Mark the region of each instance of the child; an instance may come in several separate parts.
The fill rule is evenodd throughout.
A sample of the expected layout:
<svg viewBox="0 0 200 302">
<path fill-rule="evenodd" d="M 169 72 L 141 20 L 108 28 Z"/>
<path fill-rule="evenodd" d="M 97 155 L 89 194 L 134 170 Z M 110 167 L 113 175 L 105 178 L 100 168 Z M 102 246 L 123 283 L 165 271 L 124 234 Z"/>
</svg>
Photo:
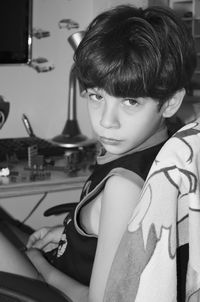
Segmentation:
<svg viewBox="0 0 200 302">
<path fill-rule="evenodd" d="M 97 302 L 102 301 L 109 271 L 117 248 L 133 211 L 137 204 L 142 186 L 153 161 L 160 149 L 168 138 L 168 134 L 165 119 L 174 116 L 181 104 L 195 68 L 196 60 L 192 37 L 180 19 L 170 10 L 162 8 L 151 7 L 144 10 L 126 5 L 117 7 L 98 15 L 89 26 L 84 37 L 75 54 L 75 59 L 77 74 L 80 82 L 87 92 L 89 113 L 93 129 L 105 152 L 98 157 L 94 171 L 87 181 L 83 189 L 80 200 L 73 215 L 67 216 L 63 226 L 41 229 L 33 233 L 28 240 L 27 246 L 29 250 L 27 254 L 45 281 L 55 286 L 66 294 L 74 301 L 84 301 Z M 46 252 L 47 261 L 41 254 Z"/>
</svg>

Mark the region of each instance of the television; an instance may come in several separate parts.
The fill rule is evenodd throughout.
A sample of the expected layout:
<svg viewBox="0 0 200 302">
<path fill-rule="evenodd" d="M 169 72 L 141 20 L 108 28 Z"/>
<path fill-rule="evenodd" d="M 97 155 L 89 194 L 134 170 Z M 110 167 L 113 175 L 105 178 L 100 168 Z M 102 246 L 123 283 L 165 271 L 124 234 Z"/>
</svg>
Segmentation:
<svg viewBox="0 0 200 302">
<path fill-rule="evenodd" d="M 0 64 L 29 64 L 32 58 L 32 20 L 33 4 L 33 0 L 0 0 Z"/>
</svg>

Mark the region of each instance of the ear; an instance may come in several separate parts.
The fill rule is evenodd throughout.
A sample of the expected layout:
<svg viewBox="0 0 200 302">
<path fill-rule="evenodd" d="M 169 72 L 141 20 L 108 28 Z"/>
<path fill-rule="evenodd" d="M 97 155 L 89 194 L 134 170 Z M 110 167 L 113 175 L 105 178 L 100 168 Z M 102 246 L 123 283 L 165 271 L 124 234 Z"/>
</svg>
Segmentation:
<svg viewBox="0 0 200 302">
<path fill-rule="evenodd" d="M 177 91 L 171 98 L 164 103 L 161 109 L 162 111 L 162 116 L 165 118 L 169 118 L 171 117 L 177 112 L 181 105 L 184 97 L 185 95 L 185 89 L 180 89 L 182 90 Z"/>
</svg>

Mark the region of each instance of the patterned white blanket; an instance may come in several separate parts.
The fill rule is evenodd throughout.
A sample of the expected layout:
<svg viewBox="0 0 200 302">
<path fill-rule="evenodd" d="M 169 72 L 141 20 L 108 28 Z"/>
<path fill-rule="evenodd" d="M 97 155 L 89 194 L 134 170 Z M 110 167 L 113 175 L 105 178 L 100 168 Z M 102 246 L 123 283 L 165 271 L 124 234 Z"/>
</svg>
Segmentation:
<svg viewBox="0 0 200 302">
<path fill-rule="evenodd" d="M 133 214 L 127 230 L 123 237 L 111 269 L 103 302 L 173 302 L 177 301 L 182 302 L 186 301 L 195 302 L 200 301 L 200 296 L 199 292 L 200 286 L 200 119 L 183 127 L 171 138 L 167 142 L 156 157 L 143 188 L 140 201 Z M 189 260 L 187 265 L 186 260 L 181 259 L 181 264 L 179 270 L 185 267 L 186 271 L 186 282 L 182 275 L 182 283 L 186 283 L 186 296 L 184 298 L 184 285 L 179 290 L 179 300 L 177 297 L 177 281 L 180 287 L 180 276 L 177 279 L 177 267 L 178 251 L 189 242 Z M 184 271 L 180 273 L 184 276 Z"/>
</svg>

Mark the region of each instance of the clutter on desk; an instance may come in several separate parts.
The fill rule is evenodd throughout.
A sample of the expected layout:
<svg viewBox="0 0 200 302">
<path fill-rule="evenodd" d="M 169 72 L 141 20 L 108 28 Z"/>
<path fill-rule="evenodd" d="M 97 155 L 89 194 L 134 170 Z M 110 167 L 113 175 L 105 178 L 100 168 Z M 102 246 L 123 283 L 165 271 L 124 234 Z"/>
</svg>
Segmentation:
<svg viewBox="0 0 200 302">
<path fill-rule="evenodd" d="M 52 178 L 52 174 L 59 173 L 66 175 L 66 177 L 73 177 L 85 175 L 89 175 L 93 168 L 96 160 L 97 148 L 96 144 L 77 148 L 70 148 L 68 149 L 54 145 L 50 142 L 33 136 L 34 137 L 14 138 L 0 139 L 0 185 L 6 185 L 4 184 L 14 183 L 36 181 L 44 181 Z"/>
<path fill-rule="evenodd" d="M 61 146 L 50 140 L 43 139 L 37 136 L 34 132 L 27 114 L 22 114 L 22 120 L 29 137 L 8 138 L 0 139 L 0 164 L 4 164 L 2 168 L 6 167 L 10 169 L 10 174 L 8 175 L 10 182 L 47 180 L 47 179 L 51 178 L 51 171 L 62 171 L 68 176 L 72 177 L 77 175 L 81 170 L 84 174 L 92 170 L 96 160 L 97 148 L 96 140 L 87 140 L 88 144 L 80 144 L 74 147 Z M 5 183 L 5 179 L 0 179 L 0 183 Z M 17 166 L 19 170 L 15 170 Z M 1 173 L 5 173 L 4 169 Z"/>
<path fill-rule="evenodd" d="M 5 177 L 10 175 L 10 171 L 8 167 L 3 167 L 1 168 L 0 169 L 0 177 Z"/>
</svg>

